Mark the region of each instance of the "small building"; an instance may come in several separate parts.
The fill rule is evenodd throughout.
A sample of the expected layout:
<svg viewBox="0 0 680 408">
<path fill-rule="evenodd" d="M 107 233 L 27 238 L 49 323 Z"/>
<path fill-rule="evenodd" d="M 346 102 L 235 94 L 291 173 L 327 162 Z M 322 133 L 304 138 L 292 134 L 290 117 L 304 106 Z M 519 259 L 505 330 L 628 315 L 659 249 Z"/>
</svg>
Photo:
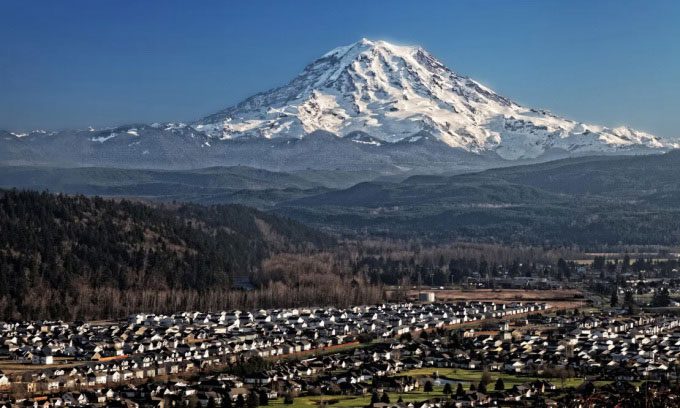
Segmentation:
<svg viewBox="0 0 680 408">
<path fill-rule="evenodd" d="M 434 292 L 422 292 L 420 293 L 419 294 L 419 301 L 422 302 L 434 302 L 436 298 Z"/>
<path fill-rule="evenodd" d="M 41 365 L 46 365 L 53 364 L 53 357 L 50 352 L 45 353 L 45 352 L 40 351 L 35 353 L 34 353 L 32 357 L 32 364 Z"/>
</svg>

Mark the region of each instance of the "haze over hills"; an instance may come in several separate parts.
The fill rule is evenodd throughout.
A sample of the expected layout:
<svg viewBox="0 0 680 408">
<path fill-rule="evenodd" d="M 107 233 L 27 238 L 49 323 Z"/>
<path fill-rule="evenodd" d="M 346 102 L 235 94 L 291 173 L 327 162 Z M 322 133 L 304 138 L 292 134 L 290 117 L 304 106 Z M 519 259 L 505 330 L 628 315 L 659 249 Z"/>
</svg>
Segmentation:
<svg viewBox="0 0 680 408">
<path fill-rule="evenodd" d="M 361 231 L 392 236 L 430 238 L 434 240 L 468 239 L 557 245 L 574 244 L 590 246 L 628 244 L 675 244 L 680 241 L 680 185 L 676 175 L 680 173 L 680 150 L 660 155 L 609 157 L 583 157 L 453 176 L 415 176 L 400 182 L 370 182 L 358 184 L 348 189 L 331 191 L 281 204 L 277 210 L 312 225 L 334 227 L 341 232 Z"/>
<path fill-rule="evenodd" d="M 328 186 L 337 181 L 332 177 L 346 178 L 345 174 L 311 172 L 275 173 L 249 168 L 218 168 L 186 171 L 124 170 L 112 168 L 58 169 L 53 168 L 1 167 L 0 187 L 16 187 L 95 195 L 135 197 L 164 201 L 189 201 L 206 204 L 237 203 L 256 207 L 293 218 L 306 224 L 332 232 L 353 236 L 365 234 L 424 239 L 436 241 L 469 240 L 591 246 L 625 244 L 671 244 L 680 242 L 680 184 L 676 176 L 680 173 L 680 150 L 660 155 L 620 156 L 590 156 L 448 176 L 427 175 L 366 181 L 350 186 Z"/>
<path fill-rule="evenodd" d="M 372 171 L 381 174 L 424 174 L 471 171 L 563 157 L 596 154 L 628 154 L 666 151 L 677 146 L 674 142 L 625 127 L 610 128 L 563 119 L 547 111 L 523 107 L 469 78 L 453 72 L 422 48 L 363 39 L 356 43 L 332 50 L 307 66 L 303 72 L 284 86 L 255 95 L 236 105 L 192 123 L 136 124 L 101 130 L 34 131 L 24 134 L 0 132 L 0 163 L 7 165 L 43 165 L 67 167 L 96 166 L 126 168 L 193 169 L 211 166 L 247 166 L 277 171 L 321 170 Z"/>
</svg>

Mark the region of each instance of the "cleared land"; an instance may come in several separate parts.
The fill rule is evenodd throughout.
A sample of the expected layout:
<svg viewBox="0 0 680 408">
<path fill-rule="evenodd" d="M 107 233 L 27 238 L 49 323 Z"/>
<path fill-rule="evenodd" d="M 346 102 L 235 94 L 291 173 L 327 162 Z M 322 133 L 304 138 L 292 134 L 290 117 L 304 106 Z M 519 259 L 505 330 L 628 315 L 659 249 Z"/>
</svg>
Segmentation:
<svg viewBox="0 0 680 408">
<path fill-rule="evenodd" d="M 586 302 L 581 291 L 576 289 L 540 290 L 508 289 L 473 289 L 469 290 L 459 289 L 446 289 L 442 290 L 434 289 L 430 290 L 422 288 L 421 292 L 434 292 L 436 297 L 437 301 L 478 301 L 482 302 L 489 301 L 500 303 L 523 302 L 544 302 L 548 303 L 555 308 L 571 308 L 583 306 Z M 419 290 L 411 290 L 407 292 L 410 298 L 417 299 Z"/>
<path fill-rule="evenodd" d="M 287 407 L 290 408 L 306 408 L 318 406 L 351 407 L 365 407 L 370 405 L 371 395 L 368 394 L 363 396 L 346 396 L 342 395 L 334 396 L 305 396 L 295 398 L 293 404 L 287 405 L 283 403 L 283 397 L 269 402 L 269 405 L 281 408 Z M 398 400 L 400 395 L 405 402 L 414 401 L 422 401 L 430 398 L 443 397 L 442 387 L 435 387 L 433 392 L 414 391 L 400 394 L 394 393 L 390 394 L 390 401 L 394 403 Z"/>
<path fill-rule="evenodd" d="M 436 368 L 428 367 L 426 368 L 414 369 L 401 372 L 397 375 L 402 376 L 425 377 L 433 377 L 436 372 L 440 379 L 457 383 L 460 382 L 465 386 L 469 386 L 469 384 L 478 384 L 481 379 L 483 374 L 483 370 L 475 370 L 451 368 Z M 497 379 L 502 378 L 506 389 L 515 385 L 519 385 L 539 379 L 550 381 L 559 388 L 577 387 L 583 383 L 583 379 L 576 377 L 570 377 L 563 380 L 559 378 L 552 378 L 533 376 L 526 376 L 497 372 L 489 372 L 492 383 L 488 386 L 491 390 Z"/>
<path fill-rule="evenodd" d="M 54 364 L 48 365 L 43 365 L 24 363 L 10 359 L 0 359 L 0 372 L 7 374 L 20 373 L 38 371 L 46 369 L 67 368 L 78 366 L 85 363 L 81 361 L 73 361 L 73 359 L 65 360 L 56 358 Z"/>
</svg>

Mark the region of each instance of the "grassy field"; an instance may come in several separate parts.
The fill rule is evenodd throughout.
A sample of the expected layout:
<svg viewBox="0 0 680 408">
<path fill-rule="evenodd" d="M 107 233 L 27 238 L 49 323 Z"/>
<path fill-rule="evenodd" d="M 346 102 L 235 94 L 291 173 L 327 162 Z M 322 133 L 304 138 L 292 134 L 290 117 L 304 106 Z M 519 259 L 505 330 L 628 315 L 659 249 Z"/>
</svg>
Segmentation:
<svg viewBox="0 0 680 408">
<path fill-rule="evenodd" d="M 368 394 L 363 396 L 307 396 L 295 398 L 293 404 L 289 405 L 283 404 L 283 397 L 269 402 L 269 405 L 281 408 L 287 407 L 290 408 L 306 408 L 324 405 L 336 407 L 350 408 L 351 407 L 364 407 L 370 404 L 371 396 L 372 395 Z M 416 391 L 399 394 L 389 394 L 391 402 L 396 402 L 400 396 L 405 401 L 420 401 L 435 397 L 443 397 L 442 387 L 435 387 L 433 392 Z"/>
<path fill-rule="evenodd" d="M 371 397 L 370 394 L 363 396 L 304 396 L 295 398 L 293 404 L 287 405 L 283 403 L 283 398 L 270 401 L 270 406 L 294 408 L 306 408 L 320 406 L 329 406 L 346 408 L 355 407 L 364 407 L 369 405 Z M 472 370 L 448 368 L 423 368 L 404 371 L 397 374 L 418 377 L 431 377 L 436 370 L 440 377 L 463 383 L 465 390 L 469 389 L 470 384 L 478 384 L 484 371 L 478 370 Z M 398 394 L 390 393 L 390 400 L 395 403 L 400 396 L 404 401 L 419 401 L 435 397 L 443 397 L 443 386 L 435 386 L 433 392 L 416 391 Z M 492 383 L 488 386 L 491 390 L 498 377 L 502 378 L 506 389 L 538 379 L 538 377 L 528 377 L 504 373 L 490 372 Z M 546 378 L 558 388 L 578 387 L 583 383 L 583 379 L 572 377 L 563 380 Z M 609 382 L 600 381 L 598 387 Z M 456 386 L 452 386 L 455 393 Z"/>
<path fill-rule="evenodd" d="M 431 377 L 435 371 L 440 377 L 444 377 L 448 380 L 462 382 L 468 385 L 471 383 L 477 384 L 483 375 L 483 371 L 451 368 L 423 368 L 404 371 L 398 374 L 401 375 L 420 377 Z M 492 380 L 491 388 L 498 378 L 502 378 L 506 389 L 510 388 L 515 385 L 520 385 L 538 379 L 544 379 L 549 381 L 559 388 L 577 387 L 583 383 L 583 379 L 576 377 L 565 378 L 564 380 L 557 378 L 547 378 L 532 376 L 523 376 L 505 373 L 495 372 L 489 372 Z"/>
</svg>

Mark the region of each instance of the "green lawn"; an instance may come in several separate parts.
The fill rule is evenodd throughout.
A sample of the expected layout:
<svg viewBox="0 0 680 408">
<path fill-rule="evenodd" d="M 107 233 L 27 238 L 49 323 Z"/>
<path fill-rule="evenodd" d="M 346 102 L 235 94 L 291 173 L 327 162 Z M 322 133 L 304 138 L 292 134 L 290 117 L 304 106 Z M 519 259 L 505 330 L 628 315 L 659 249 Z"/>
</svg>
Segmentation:
<svg viewBox="0 0 680 408">
<path fill-rule="evenodd" d="M 342 408 L 364 407 L 370 404 L 371 394 L 363 396 L 301 396 L 294 399 L 294 403 L 290 405 L 283 404 L 283 397 L 270 401 L 269 405 L 278 408 L 304 408 L 317 407 L 323 405 Z M 440 377 L 445 377 L 450 380 L 463 382 L 466 391 L 471 383 L 478 384 L 484 371 L 450 368 L 422 368 L 404 371 L 399 373 L 400 376 L 426 377 L 432 376 L 436 370 Z M 492 381 L 488 388 L 492 390 L 496 380 L 502 377 L 506 390 L 515 385 L 520 385 L 536 379 L 546 379 L 559 388 L 577 387 L 583 383 L 583 379 L 574 377 L 562 380 L 558 378 L 543 378 L 532 376 L 522 376 L 511 374 L 495 372 L 489 372 Z M 436 386 L 433 392 L 415 391 L 401 394 L 389 393 L 392 402 L 396 402 L 400 396 L 405 401 L 419 401 L 434 397 L 443 397 L 443 386 Z M 601 381 L 599 386 L 609 382 Z M 455 393 L 455 384 L 452 389 Z"/>
<path fill-rule="evenodd" d="M 445 377 L 450 380 L 455 380 L 467 383 L 473 383 L 477 384 L 481 379 L 483 372 L 482 370 L 472 370 L 452 368 L 435 368 L 430 367 L 426 368 L 407 370 L 399 373 L 398 375 L 414 376 L 415 377 L 432 376 L 434 372 L 438 372 L 440 377 Z M 544 379 L 549 381 L 559 388 L 577 387 L 583 383 L 582 379 L 577 377 L 565 378 L 564 380 L 557 378 L 547 378 L 532 376 L 523 376 L 512 374 L 496 372 L 489 372 L 492 379 L 491 388 L 499 377 L 502 378 L 506 389 L 516 385 L 520 385 L 538 379 Z"/>
<path fill-rule="evenodd" d="M 371 396 L 372 395 L 368 394 L 364 396 L 304 396 L 295 398 L 293 404 L 289 405 L 284 404 L 282 398 L 270 401 L 269 405 L 279 408 L 308 408 L 323 405 L 324 402 L 327 406 L 348 408 L 355 407 L 364 407 L 370 404 Z M 435 387 L 434 392 L 429 392 L 417 391 L 399 394 L 389 394 L 391 402 L 396 402 L 401 396 L 404 401 L 420 401 L 435 397 L 443 397 L 442 387 Z"/>
</svg>

